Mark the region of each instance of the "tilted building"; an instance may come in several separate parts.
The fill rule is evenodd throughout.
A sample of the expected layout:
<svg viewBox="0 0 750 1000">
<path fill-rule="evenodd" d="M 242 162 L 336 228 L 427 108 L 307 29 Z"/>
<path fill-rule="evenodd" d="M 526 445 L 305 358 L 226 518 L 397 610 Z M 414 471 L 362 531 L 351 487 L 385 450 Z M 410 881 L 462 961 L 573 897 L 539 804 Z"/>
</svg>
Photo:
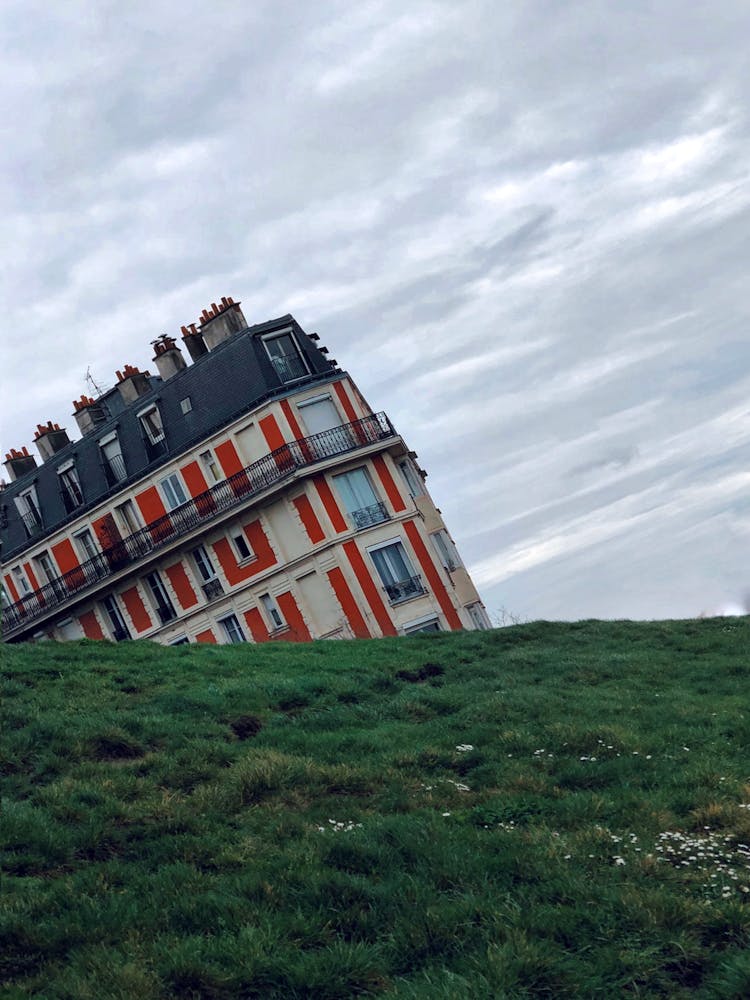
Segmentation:
<svg viewBox="0 0 750 1000">
<path fill-rule="evenodd" d="M 187 363 L 175 339 L 165 336 L 154 342 L 157 376 L 128 365 L 117 373 L 117 386 L 95 398 L 83 396 L 73 404 L 81 439 L 70 441 L 65 430 L 50 422 L 38 425 L 34 440 L 42 464 L 24 447 L 5 456 L 10 481 L 0 493 L 0 528 L 3 586 L 2 640 L 149 638 L 165 644 L 373 637 L 419 631 L 488 628 L 486 611 L 424 484 L 424 475 L 385 413 L 373 412 L 348 374 L 289 315 L 248 328 L 239 304 L 225 297 L 181 333 L 192 363 Z"/>
</svg>

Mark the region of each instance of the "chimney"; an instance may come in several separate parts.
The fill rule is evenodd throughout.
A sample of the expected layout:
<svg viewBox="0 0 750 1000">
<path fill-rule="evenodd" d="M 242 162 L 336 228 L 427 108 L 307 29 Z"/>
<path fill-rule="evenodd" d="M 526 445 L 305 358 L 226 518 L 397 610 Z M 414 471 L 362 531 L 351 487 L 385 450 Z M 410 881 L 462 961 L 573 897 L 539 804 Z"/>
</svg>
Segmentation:
<svg viewBox="0 0 750 1000">
<path fill-rule="evenodd" d="M 88 434 L 107 419 L 107 415 L 102 404 L 93 398 L 82 395 L 80 400 L 74 400 L 73 403 L 75 420 L 82 435 Z"/>
<path fill-rule="evenodd" d="M 58 424 L 49 421 L 46 425 L 37 424 L 37 429 L 34 436 L 34 442 L 43 462 L 46 461 L 71 442 L 65 429 L 61 428 Z"/>
<path fill-rule="evenodd" d="M 222 297 L 220 304 L 212 303 L 210 310 L 204 309 L 200 319 L 200 331 L 206 346 L 209 351 L 213 349 L 220 343 L 230 338 L 248 326 L 240 307 L 240 303 L 235 303 L 231 297 Z"/>
<path fill-rule="evenodd" d="M 29 453 L 25 445 L 22 450 L 11 449 L 9 453 L 7 453 L 3 464 L 12 482 L 37 468 L 36 460 L 34 456 Z"/>
<path fill-rule="evenodd" d="M 162 337 L 152 342 L 155 354 L 153 359 L 161 377 L 165 381 L 187 366 L 181 351 L 174 338 L 164 335 Z"/>
<path fill-rule="evenodd" d="M 181 331 L 183 335 L 183 339 L 193 362 L 197 361 L 199 357 L 205 355 L 208 351 L 201 333 L 197 330 L 196 326 L 193 322 L 189 327 L 182 326 Z"/>
<path fill-rule="evenodd" d="M 150 376 L 148 372 L 143 373 L 136 367 L 126 364 L 123 369 L 116 372 L 117 378 L 117 387 L 124 402 L 129 404 L 150 391 Z"/>
</svg>

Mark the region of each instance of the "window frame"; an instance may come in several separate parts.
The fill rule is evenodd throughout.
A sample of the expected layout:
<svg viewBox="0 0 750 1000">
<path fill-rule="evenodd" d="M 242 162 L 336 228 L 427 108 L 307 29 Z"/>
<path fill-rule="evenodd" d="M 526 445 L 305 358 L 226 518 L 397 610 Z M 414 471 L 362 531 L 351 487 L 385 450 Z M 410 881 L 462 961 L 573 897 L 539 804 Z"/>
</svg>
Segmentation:
<svg viewBox="0 0 750 1000">
<path fill-rule="evenodd" d="M 138 411 L 136 415 L 148 441 L 153 445 L 157 445 L 165 440 L 166 436 L 162 417 L 157 403 L 153 403 L 148 406 Z M 153 428 L 148 421 L 148 418 L 155 414 L 157 419 L 153 422 Z"/>
<path fill-rule="evenodd" d="M 105 477 L 112 488 L 127 479 L 128 475 L 121 443 L 116 430 L 98 440 L 99 453 L 105 472 Z M 116 445 L 117 453 L 109 456 L 105 449 L 111 445 Z M 117 459 L 122 467 L 118 470 Z M 122 475 L 118 475 L 121 470 Z"/>
<path fill-rule="evenodd" d="M 94 540 L 94 536 L 90 528 L 86 527 L 72 533 L 72 537 L 80 555 L 87 561 L 94 558 L 100 554 L 98 549 Z M 91 548 L 81 540 L 87 538 L 90 543 Z"/>
<path fill-rule="evenodd" d="M 440 617 L 436 612 L 413 620 L 404 624 L 402 627 L 404 635 L 418 634 L 421 632 L 441 632 L 445 630 L 441 627 Z M 429 628 L 434 624 L 438 628 Z"/>
<path fill-rule="evenodd" d="M 444 569 L 449 573 L 454 572 L 463 566 L 455 544 L 446 529 L 442 528 L 429 533 L 430 539 L 434 549 Z"/>
<path fill-rule="evenodd" d="M 45 581 L 42 585 L 42 588 L 47 585 L 51 587 L 52 591 L 59 597 L 66 597 L 67 591 L 62 580 L 59 569 L 49 550 L 45 549 L 35 555 L 32 560 L 36 565 L 38 574 L 43 576 Z"/>
<path fill-rule="evenodd" d="M 394 537 L 368 547 L 367 552 L 384 589 L 391 605 L 399 604 L 411 599 L 424 596 L 426 592 L 420 573 L 416 572 L 412 559 L 401 537 Z M 397 549 L 404 565 L 404 569 L 411 569 L 411 573 L 400 579 L 394 574 L 395 563 L 384 553 L 388 549 Z M 382 560 L 375 558 L 376 554 L 382 554 Z M 391 575 L 394 579 L 385 579 Z"/>
<path fill-rule="evenodd" d="M 293 328 L 289 327 L 284 329 L 270 332 L 262 335 L 260 339 L 263 344 L 267 357 L 273 369 L 283 384 L 288 384 L 308 377 L 311 373 L 310 365 L 301 349 Z M 297 359 L 305 370 L 303 374 L 289 378 L 284 375 L 276 362 L 282 359 L 286 359 L 295 356 L 286 354 L 274 356 L 269 349 L 268 344 L 275 340 L 280 340 L 284 337 L 288 337 L 295 351 Z"/>
<path fill-rule="evenodd" d="M 115 506 L 114 510 L 126 532 L 131 535 L 135 534 L 143 528 L 139 514 L 136 505 L 130 498 Z M 131 518 L 131 512 L 134 517 Z"/>
<path fill-rule="evenodd" d="M 224 594 L 224 586 L 217 572 L 208 550 L 204 544 L 200 544 L 190 551 L 202 591 L 207 601 L 212 600 Z M 204 565 L 209 574 L 204 573 Z"/>
<path fill-rule="evenodd" d="M 333 475 L 332 480 L 342 501 L 351 522 L 357 531 L 388 521 L 390 516 L 386 507 L 375 488 L 367 467 L 364 465 Z M 372 499 L 369 504 L 353 506 L 350 503 L 350 499 L 358 503 L 356 495 L 358 490 L 350 484 L 349 479 L 359 473 L 369 489 Z"/>
<path fill-rule="evenodd" d="M 223 471 L 213 449 L 208 448 L 198 454 L 198 459 L 204 473 L 204 477 L 208 483 L 209 487 L 224 480 Z"/>
<path fill-rule="evenodd" d="M 115 594 L 107 594 L 101 600 L 101 604 L 106 614 L 109 623 L 109 627 L 115 641 L 118 642 L 128 640 L 132 638 L 131 634 L 119 605 L 119 603 Z M 118 636 L 118 631 L 123 634 Z"/>
<path fill-rule="evenodd" d="M 230 541 L 232 545 L 237 559 L 240 564 L 247 563 L 254 561 L 257 557 L 246 537 L 245 533 L 241 529 L 237 532 L 229 535 Z M 247 550 L 247 554 L 242 553 L 243 548 Z"/>
<path fill-rule="evenodd" d="M 195 564 L 199 576 L 203 583 L 207 583 L 217 578 L 217 572 L 205 545 L 201 543 L 191 550 L 191 555 Z M 202 564 L 203 562 L 209 571 L 207 576 L 204 572 Z"/>
<path fill-rule="evenodd" d="M 18 496 L 13 499 L 28 538 L 32 538 L 43 530 L 44 524 L 35 483 L 32 484 L 19 492 Z"/>
<path fill-rule="evenodd" d="M 11 573 L 15 583 L 20 584 L 17 587 L 21 599 L 25 598 L 33 593 L 33 589 L 25 571 L 21 566 L 12 567 Z"/>
<path fill-rule="evenodd" d="M 68 497 L 70 504 L 68 508 L 68 503 L 64 501 L 68 514 L 78 507 L 84 505 L 85 499 L 80 480 L 77 471 L 74 460 L 70 461 L 58 467 L 56 471 L 61 492 Z"/>
<path fill-rule="evenodd" d="M 224 632 L 224 636 L 228 640 L 228 644 L 239 644 L 248 641 L 242 628 L 240 621 L 235 613 L 232 612 L 217 619 L 217 623 L 221 626 Z M 235 633 L 237 638 L 233 636 L 232 628 Z M 230 622 L 232 624 L 230 629 Z"/>
<path fill-rule="evenodd" d="M 165 625 L 177 618 L 178 614 L 161 578 L 159 570 L 155 570 L 145 575 L 144 579 L 147 585 L 152 605 L 162 625 Z M 161 611 L 163 606 L 165 614 Z"/>
<path fill-rule="evenodd" d="M 259 604 L 263 607 L 267 620 L 271 622 L 272 626 L 269 632 L 277 632 L 289 627 L 287 621 L 285 621 L 277 602 L 270 592 L 266 592 L 258 597 Z"/>
<path fill-rule="evenodd" d="M 409 458 L 405 458 L 398 461 L 399 470 L 408 490 L 409 494 L 413 499 L 419 496 L 424 496 L 426 491 L 424 482 L 415 465 Z"/>
<path fill-rule="evenodd" d="M 170 513 L 188 502 L 190 498 L 181 475 L 177 470 L 160 479 L 159 483 L 159 487 L 165 502 L 167 513 Z M 182 495 L 183 499 L 178 502 L 173 504 L 169 494 L 169 489 L 177 500 L 177 490 L 174 488 L 176 483 Z"/>
</svg>

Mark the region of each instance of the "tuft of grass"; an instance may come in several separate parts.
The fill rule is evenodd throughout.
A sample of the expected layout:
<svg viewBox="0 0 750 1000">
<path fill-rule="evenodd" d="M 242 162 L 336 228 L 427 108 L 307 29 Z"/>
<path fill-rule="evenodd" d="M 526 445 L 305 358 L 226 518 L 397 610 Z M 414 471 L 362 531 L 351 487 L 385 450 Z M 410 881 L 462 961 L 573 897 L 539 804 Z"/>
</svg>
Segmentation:
<svg viewBox="0 0 750 1000">
<path fill-rule="evenodd" d="M 4 647 L 0 683 L 0 864 L 0 996 L 150 1000 L 171 996 L 192 998 L 382 996 L 404 998 L 547 997 L 743 998 L 750 995 L 750 716 L 747 709 L 749 620 L 534 623 L 494 631 L 353 642 L 206 648 L 84 642 Z"/>
</svg>

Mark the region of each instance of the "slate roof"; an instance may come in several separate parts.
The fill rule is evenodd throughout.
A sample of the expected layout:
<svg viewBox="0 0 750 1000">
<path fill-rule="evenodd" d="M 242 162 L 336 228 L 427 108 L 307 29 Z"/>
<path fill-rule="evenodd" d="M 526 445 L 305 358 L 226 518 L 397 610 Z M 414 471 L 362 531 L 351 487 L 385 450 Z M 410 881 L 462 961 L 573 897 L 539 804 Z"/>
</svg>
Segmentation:
<svg viewBox="0 0 750 1000">
<path fill-rule="evenodd" d="M 129 404 L 123 404 L 117 387 L 100 397 L 111 415 L 93 431 L 68 445 L 38 467 L 8 485 L 0 494 L 0 543 L 3 563 L 34 546 L 61 527 L 150 472 L 154 472 L 178 455 L 271 397 L 282 396 L 306 383 L 329 378 L 337 369 L 290 315 L 249 327 L 220 344 L 166 381 L 151 375 L 150 391 Z M 261 335 L 291 327 L 311 372 L 307 378 L 285 386 L 272 365 L 261 339 Z M 137 414 L 151 403 L 158 403 L 166 438 L 166 452 L 151 459 Z M 111 487 L 105 478 L 98 441 L 116 430 L 127 471 L 127 478 Z M 36 490 L 44 526 L 42 533 L 28 538 L 13 498 L 33 484 Z M 84 495 L 84 504 L 67 514 L 60 491 L 57 469 L 73 458 Z M 181 401 L 190 396 L 192 409 L 183 415 Z"/>
</svg>

